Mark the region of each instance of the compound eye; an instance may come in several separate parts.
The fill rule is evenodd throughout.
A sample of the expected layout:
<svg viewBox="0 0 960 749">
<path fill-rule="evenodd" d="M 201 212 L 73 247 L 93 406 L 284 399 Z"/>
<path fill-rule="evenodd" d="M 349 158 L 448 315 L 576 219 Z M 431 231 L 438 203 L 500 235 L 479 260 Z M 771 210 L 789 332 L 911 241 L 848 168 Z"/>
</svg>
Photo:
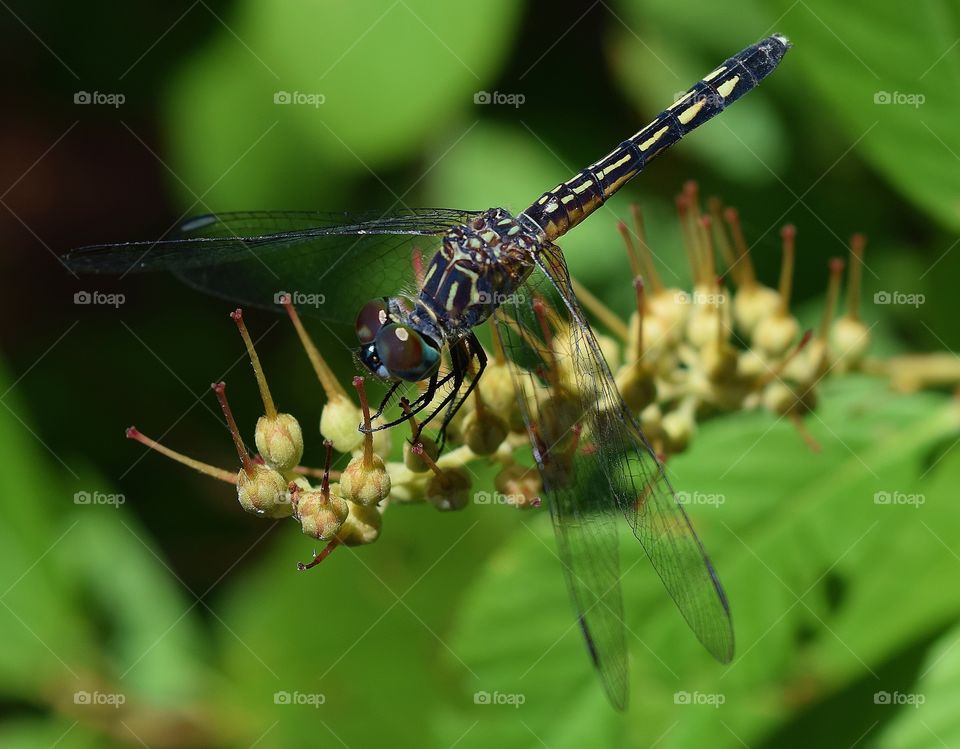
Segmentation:
<svg viewBox="0 0 960 749">
<path fill-rule="evenodd" d="M 375 345 L 378 356 L 390 375 L 407 381 L 416 382 L 427 378 L 439 364 L 440 352 L 436 345 L 409 326 L 391 323 L 383 326 L 377 335 Z"/>
<path fill-rule="evenodd" d="M 361 309 L 356 319 L 355 328 L 360 343 L 366 345 L 374 342 L 378 334 L 389 319 L 388 305 L 386 298 L 369 301 Z"/>
</svg>

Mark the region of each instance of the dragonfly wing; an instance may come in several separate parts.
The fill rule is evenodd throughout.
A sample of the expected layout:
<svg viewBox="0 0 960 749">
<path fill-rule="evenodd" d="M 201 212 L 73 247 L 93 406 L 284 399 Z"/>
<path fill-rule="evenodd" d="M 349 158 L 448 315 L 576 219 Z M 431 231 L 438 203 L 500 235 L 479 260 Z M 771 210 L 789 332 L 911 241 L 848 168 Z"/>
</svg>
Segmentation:
<svg viewBox="0 0 960 749">
<path fill-rule="evenodd" d="M 575 297 L 561 251 L 549 245 L 536 255 L 536 269 L 522 289 L 526 298 L 510 300 L 498 310 L 499 329 L 508 354 L 519 366 L 515 375 L 521 409 L 534 446 L 534 455 L 544 481 L 544 494 L 549 503 L 568 584 L 590 652 L 612 703 L 624 707 L 627 693 L 627 659 L 621 596 L 616 524 L 624 516 L 687 623 L 708 650 L 718 659 L 727 663 L 733 655 L 733 631 L 726 597 L 711 563 L 653 451 L 619 393 L 588 322 Z M 565 414 L 558 419 L 557 402 L 546 395 L 545 383 L 552 369 L 566 397 Z M 553 310 L 537 315 L 533 308 L 535 298 L 546 300 Z M 544 325 L 544 317 L 557 317 Z"/>
<path fill-rule="evenodd" d="M 620 710 L 626 707 L 628 691 L 628 672 L 617 532 L 619 513 L 606 488 L 607 482 L 592 454 L 577 447 L 573 432 L 566 430 L 559 434 L 543 425 L 551 422 L 553 405 L 549 404 L 542 369 L 555 362 L 563 367 L 566 354 L 555 344 L 550 356 L 542 355 L 547 343 L 539 332 L 538 321 L 532 307 L 533 299 L 550 294 L 543 275 L 535 271 L 518 295 L 512 295 L 498 310 L 496 318 L 501 341 L 509 358 L 518 365 L 512 372 L 521 412 L 533 447 L 533 454 L 543 482 L 542 496 L 549 506 L 557 543 L 557 551 L 577 616 L 577 622 L 610 701 Z M 574 418 L 574 425 L 584 424 L 579 418 Z M 583 412 L 578 404 L 574 414 Z"/>
<path fill-rule="evenodd" d="M 228 213 L 202 216 L 184 222 L 174 237 L 153 242 L 137 242 L 87 247 L 71 252 L 64 260 L 77 273 L 125 274 L 166 269 L 200 290 L 249 305 L 276 309 L 277 299 L 284 292 L 292 294 L 302 312 L 334 321 L 352 322 L 361 305 L 373 298 L 414 289 L 412 254 L 416 246 L 423 251 L 425 262 L 438 247 L 445 230 L 469 220 L 476 212 L 438 209 L 400 212 L 380 217 L 369 214 L 334 214 L 308 211 Z"/>
<path fill-rule="evenodd" d="M 578 390 L 586 405 L 586 424 L 596 451 L 597 462 L 608 480 L 610 500 L 625 517 L 684 619 L 707 650 L 721 662 L 728 662 L 733 658 L 734 636 L 728 602 L 716 572 L 656 455 L 644 436 L 635 418 L 618 393 L 615 383 L 585 316 L 576 299 L 562 253 L 557 246 L 548 246 L 536 257 L 537 266 L 550 280 L 562 299 L 570 320 L 573 364 Z"/>
</svg>

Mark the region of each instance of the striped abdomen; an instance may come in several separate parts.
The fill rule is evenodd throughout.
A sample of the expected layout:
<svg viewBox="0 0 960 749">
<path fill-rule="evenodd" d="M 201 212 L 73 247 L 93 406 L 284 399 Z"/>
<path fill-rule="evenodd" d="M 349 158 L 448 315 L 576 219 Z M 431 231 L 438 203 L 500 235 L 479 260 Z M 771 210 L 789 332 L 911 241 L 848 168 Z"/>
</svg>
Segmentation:
<svg viewBox="0 0 960 749">
<path fill-rule="evenodd" d="M 543 195 L 522 213 L 541 228 L 549 241 L 557 238 L 582 221 L 642 170 L 651 159 L 752 89 L 778 65 L 790 45 L 784 37 L 776 35 L 764 39 L 729 59 L 690 89 L 649 124 L 606 156 Z"/>
</svg>

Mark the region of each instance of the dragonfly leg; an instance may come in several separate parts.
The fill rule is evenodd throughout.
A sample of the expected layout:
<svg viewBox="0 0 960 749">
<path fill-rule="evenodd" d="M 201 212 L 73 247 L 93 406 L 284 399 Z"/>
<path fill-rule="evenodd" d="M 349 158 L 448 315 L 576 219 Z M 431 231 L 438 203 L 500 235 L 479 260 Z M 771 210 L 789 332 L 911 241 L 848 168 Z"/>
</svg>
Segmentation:
<svg viewBox="0 0 960 749">
<path fill-rule="evenodd" d="M 429 406 L 436 393 L 449 381 L 455 376 L 453 372 L 445 374 L 443 378 L 439 378 L 438 374 L 434 373 L 431 377 L 424 393 L 411 403 L 409 411 L 396 419 L 378 426 L 371 429 L 371 432 L 378 431 L 396 426 L 406 421 L 410 418 L 416 415 Z M 393 387 L 388 395 L 389 397 L 393 391 Z M 397 383 L 394 388 L 400 385 L 402 383 Z"/>
<path fill-rule="evenodd" d="M 450 403 L 445 414 L 439 431 L 440 435 L 439 446 L 442 451 L 445 440 L 447 427 L 456 414 L 466 402 L 476 387 L 487 365 L 488 360 L 486 354 L 475 335 L 472 333 L 465 339 L 470 351 L 470 357 L 467 361 L 467 365 L 476 358 L 477 364 L 477 370 L 471 379 L 466 391 L 460 399 Z"/>
<path fill-rule="evenodd" d="M 374 414 L 371 415 L 371 422 L 377 419 L 381 416 L 401 384 L 401 381 L 396 381 L 391 386 L 381 401 L 377 410 Z M 362 427 L 361 425 L 361 431 L 364 431 Z M 374 428 L 370 431 L 376 431 Z"/>
</svg>

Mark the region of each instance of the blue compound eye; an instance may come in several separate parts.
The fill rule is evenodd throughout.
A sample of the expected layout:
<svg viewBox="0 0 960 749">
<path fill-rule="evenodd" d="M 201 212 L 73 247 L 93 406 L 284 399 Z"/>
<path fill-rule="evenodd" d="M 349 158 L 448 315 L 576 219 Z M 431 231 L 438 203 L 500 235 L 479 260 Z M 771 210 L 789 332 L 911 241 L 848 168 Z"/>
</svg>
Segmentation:
<svg viewBox="0 0 960 749">
<path fill-rule="evenodd" d="M 373 343 L 380 330 L 389 321 L 389 312 L 386 298 L 369 301 L 361 309 L 356 319 L 355 328 L 359 341 L 365 345 Z"/>
<path fill-rule="evenodd" d="M 407 381 L 416 382 L 425 379 L 436 369 L 440 361 L 440 352 L 436 345 L 411 327 L 399 324 L 390 323 L 383 326 L 376 335 L 375 346 L 377 354 L 390 375 Z"/>
</svg>

